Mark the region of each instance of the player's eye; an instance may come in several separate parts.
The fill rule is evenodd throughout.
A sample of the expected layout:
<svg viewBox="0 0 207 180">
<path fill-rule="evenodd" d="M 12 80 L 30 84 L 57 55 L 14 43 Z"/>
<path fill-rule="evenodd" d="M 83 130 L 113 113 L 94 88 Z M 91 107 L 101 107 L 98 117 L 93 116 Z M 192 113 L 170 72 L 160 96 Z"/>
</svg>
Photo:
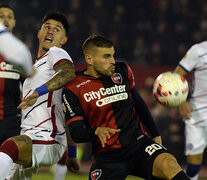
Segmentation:
<svg viewBox="0 0 207 180">
<path fill-rule="evenodd" d="M 111 57 L 111 55 L 109 54 L 104 54 L 104 58 L 107 59 Z"/>
<path fill-rule="evenodd" d="M 54 28 L 56 29 L 53 31 L 58 32 L 61 30 L 59 28 Z"/>
</svg>

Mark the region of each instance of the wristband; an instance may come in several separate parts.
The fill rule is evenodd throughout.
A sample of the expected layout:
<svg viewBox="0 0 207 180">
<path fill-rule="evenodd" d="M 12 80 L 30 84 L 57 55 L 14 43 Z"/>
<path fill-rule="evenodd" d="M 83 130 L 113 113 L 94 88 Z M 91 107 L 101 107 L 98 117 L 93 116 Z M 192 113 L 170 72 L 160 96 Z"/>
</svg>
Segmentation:
<svg viewBox="0 0 207 180">
<path fill-rule="evenodd" d="M 40 96 L 45 94 L 49 92 L 47 86 L 44 84 L 39 87 L 34 90 L 40 95 L 38 96 Z"/>
<path fill-rule="evenodd" d="M 77 146 L 72 146 L 68 145 L 68 157 L 71 158 L 76 158 L 77 156 Z"/>
</svg>

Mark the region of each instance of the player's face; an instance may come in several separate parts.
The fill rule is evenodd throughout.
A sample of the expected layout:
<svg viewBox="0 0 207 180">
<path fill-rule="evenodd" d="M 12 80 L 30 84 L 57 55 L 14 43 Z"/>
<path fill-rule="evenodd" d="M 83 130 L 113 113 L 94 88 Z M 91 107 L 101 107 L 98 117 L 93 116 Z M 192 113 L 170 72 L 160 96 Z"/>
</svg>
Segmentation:
<svg viewBox="0 0 207 180">
<path fill-rule="evenodd" d="M 4 7 L 0 8 L 0 22 L 5 25 L 8 31 L 12 32 L 12 31 L 15 26 L 16 22 L 15 20 L 13 11 L 9 8 L 2 8 Z"/>
<path fill-rule="evenodd" d="M 115 52 L 114 47 L 110 47 L 112 48 L 95 48 L 97 49 L 94 55 L 92 58 L 93 69 L 96 75 L 96 77 L 100 77 L 105 76 L 109 77 L 113 76 L 115 69 L 115 63 L 114 54 Z"/>
<path fill-rule="evenodd" d="M 48 51 L 50 47 L 56 46 L 57 47 L 63 47 L 61 46 L 67 42 L 67 40 L 66 33 L 64 28 L 61 22 L 51 19 L 49 19 L 44 23 L 38 33 L 39 43 L 40 48 L 44 50 L 44 51 Z"/>
</svg>

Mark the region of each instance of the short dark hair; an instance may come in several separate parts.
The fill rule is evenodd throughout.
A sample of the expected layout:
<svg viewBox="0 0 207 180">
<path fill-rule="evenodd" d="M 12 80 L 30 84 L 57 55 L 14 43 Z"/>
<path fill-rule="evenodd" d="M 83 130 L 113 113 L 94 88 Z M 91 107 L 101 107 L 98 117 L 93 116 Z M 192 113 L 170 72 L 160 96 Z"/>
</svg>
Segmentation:
<svg viewBox="0 0 207 180">
<path fill-rule="evenodd" d="M 8 4 L 4 3 L 0 3 L 0 8 L 6 8 L 11 9 L 14 13 L 14 9 Z"/>
<path fill-rule="evenodd" d="M 92 35 L 88 37 L 84 42 L 82 46 L 83 53 L 85 53 L 85 51 L 93 46 L 98 47 L 104 47 L 108 48 L 113 47 L 113 45 L 112 41 L 102 35 Z"/>
<path fill-rule="evenodd" d="M 69 23 L 67 19 L 66 15 L 61 12 L 56 10 L 51 10 L 53 11 L 49 11 L 44 17 L 43 16 L 42 23 L 44 23 L 48 20 L 51 19 L 61 22 L 66 32 L 66 36 L 68 35 L 69 29 L 70 28 Z"/>
</svg>

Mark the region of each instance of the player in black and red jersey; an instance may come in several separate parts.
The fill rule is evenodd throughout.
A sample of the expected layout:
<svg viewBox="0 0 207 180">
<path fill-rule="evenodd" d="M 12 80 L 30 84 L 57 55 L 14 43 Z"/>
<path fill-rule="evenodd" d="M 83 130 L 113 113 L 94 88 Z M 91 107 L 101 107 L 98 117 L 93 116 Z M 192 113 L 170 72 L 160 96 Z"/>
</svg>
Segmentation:
<svg viewBox="0 0 207 180">
<path fill-rule="evenodd" d="M 182 180 L 189 179 L 178 164 L 174 156 L 167 152 L 166 148 L 161 145 L 161 139 L 147 107 L 136 89 L 132 71 L 126 63 L 120 62 L 115 63 L 114 55 L 115 51 L 111 41 L 102 36 L 95 35 L 90 37 L 83 43 L 83 52 L 87 66 L 86 70 L 78 73 L 76 78 L 67 85 L 64 90 L 63 95 L 64 104 L 66 108 L 66 117 L 68 126 L 73 140 L 79 143 L 92 141 L 94 158 L 89 177 L 91 179 L 106 180 L 123 180 L 130 174 L 144 178 L 148 180 L 155 177 L 165 179 Z M 145 125 L 151 135 L 152 139 L 143 133 L 140 122 Z"/>
<path fill-rule="evenodd" d="M 0 55 L 0 144 L 10 137 L 17 135 L 19 135 L 20 131 L 21 117 L 21 110 L 16 108 L 21 103 L 20 97 L 20 88 L 21 80 L 19 71 L 16 70 L 13 65 L 9 63 L 5 60 L 3 56 Z M 0 22 L 4 24 L 7 29 L 7 31 L 12 32 L 13 28 L 15 27 L 15 23 L 16 23 L 13 10 L 9 5 L 5 4 L 0 4 Z M 11 51 L 8 46 L 7 45 L 8 51 Z"/>
</svg>

